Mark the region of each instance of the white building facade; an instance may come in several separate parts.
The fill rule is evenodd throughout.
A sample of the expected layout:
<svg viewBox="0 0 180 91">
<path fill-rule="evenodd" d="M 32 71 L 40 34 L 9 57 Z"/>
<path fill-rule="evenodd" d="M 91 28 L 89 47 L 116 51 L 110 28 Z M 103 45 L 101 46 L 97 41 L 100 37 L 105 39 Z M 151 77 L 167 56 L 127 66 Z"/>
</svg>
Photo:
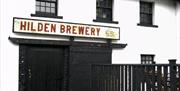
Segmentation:
<svg viewBox="0 0 180 91">
<path fill-rule="evenodd" d="M 60 0 L 56 1 L 57 0 L 44 0 L 50 3 L 43 5 L 41 0 L 1 0 L 0 3 L 1 14 L 0 23 L 0 73 L 0 91 L 24 91 L 20 89 L 19 82 L 20 76 L 20 62 L 22 62 L 20 55 L 20 45 L 32 44 L 39 45 L 38 43 L 42 42 L 40 46 L 43 45 L 53 44 L 55 42 L 56 46 L 57 45 L 65 46 L 67 44 L 61 44 L 61 41 L 67 41 L 68 44 L 70 40 L 79 43 L 89 42 L 87 44 L 96 43 L 100 43 L 100 46 L 106 45 L 104 46 L 113 45 L 119 47 L 110 49 L 110 56 L 108 53 L 109 60 L 114 64 L 131 64 L 138 63 L 142 60 L 142 56 L 150 56 L 152 60 L 158 63 L 168 63 L 168 59 L 175 59 L 180 60 L 180 2 L 171 0 L 141 0 L 143 1 L 135 0 L 114 0 L 111 5 L 111 0 Z M 35 21 L 60 23 L 71 24 L 77 24 L 77 26 L 89 26 L 96 27 L 96 26 L 105 28 L 112 27 L 112 30 L 117 28 L 119 31 L 116 39 L 105 37 L 97 38 L 93 36 L 87 37 L 88 36 L 70 35 L 66 35 L 46 34 L 30 33 L 26 32 L 22 33 L 15 31 L 15 23 L 12 19 L 22 19 Z M 149 12 L 144 12 L 151 16 L 151 18 L 145 19 L 143 20 L 141 15 L 144 11 L 140 9 L 140 4 L 149 5 Z M 105 1 L 109 1 L 110 6 L 98 5 L 98 1 L 100 2 Z M 86 56 L 86 52 L 82 56 L 82 60 L 84 60 Z M 91 60 L 100 60 L 102 59 L 97 57 Z M 29 43 L 28 44 L 29 40 L 36 40 L 32 43 Z M 73 56 L 72 59 L 74 61 L 77 56 Z M 103 15 L 103 11 L 109 13 Z M 81 50 L 81 46 L 73 50 L 77 49 Z M 51 13 L 50 15 L 46 15 L 47 12 Z M 39 8 L 45 7 L 44 10 Z M 104 57 L 107 55 L 99 55 Z M 57 2 L 52 4 L 53 1 Z M 72 58 L 66 58 L 70 60 Z M 99 44 L 94 44 L 97 46 Z M 28 25 L 25 27 L 28 28 Z M 92 35 L 96 32 L 93 32 Z M 91 55 L 92 57 L 95 55 Z"/>
</svg>

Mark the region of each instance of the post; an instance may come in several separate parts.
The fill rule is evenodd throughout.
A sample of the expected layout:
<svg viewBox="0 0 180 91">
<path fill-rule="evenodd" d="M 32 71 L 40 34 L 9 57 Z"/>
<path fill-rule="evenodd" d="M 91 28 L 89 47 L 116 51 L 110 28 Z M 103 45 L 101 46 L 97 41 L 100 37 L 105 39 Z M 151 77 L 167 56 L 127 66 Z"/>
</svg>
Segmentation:
<svg viewBox="0 0 180 91">
<path fill-rule="evenodd" d="M 170 91 L 176 91 L 176 83 L 177 85 L 176 80 L 176 59 L 171 59 L 169 60 L 170 68 Z"/>
</svg>

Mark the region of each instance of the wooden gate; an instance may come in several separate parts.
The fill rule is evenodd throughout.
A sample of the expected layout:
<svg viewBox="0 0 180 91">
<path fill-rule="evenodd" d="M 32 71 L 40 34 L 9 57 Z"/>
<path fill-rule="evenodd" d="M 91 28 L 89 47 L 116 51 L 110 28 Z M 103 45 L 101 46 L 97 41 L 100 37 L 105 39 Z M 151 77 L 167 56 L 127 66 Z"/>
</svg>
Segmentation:
<svg viewBox="0 0 180 91">
<path fill-rule="evenodd" d="M 91 78 L 91 84 L 92 88 L 91 91 L 180 91 L 180 64 L 171 63 L 169 64 L 118 64 L 102 65 L 100 64 L 92 65 Z"/>
<path fill-rule="evenodd" d="M 66 87 L 67 88 L 65 83 L 67 82 L 67 76 L 65 72 L 67 72 L 67 70 L 65 67 L 66 61 L 66 57 L 63 55 L 67 54 L 67 50 L 66 47 L 62 46 L 58 46 L 42 45 L 20 45 L 20 52 L 19 71 L 19 91 L 65 91 Z"/>
</svg>

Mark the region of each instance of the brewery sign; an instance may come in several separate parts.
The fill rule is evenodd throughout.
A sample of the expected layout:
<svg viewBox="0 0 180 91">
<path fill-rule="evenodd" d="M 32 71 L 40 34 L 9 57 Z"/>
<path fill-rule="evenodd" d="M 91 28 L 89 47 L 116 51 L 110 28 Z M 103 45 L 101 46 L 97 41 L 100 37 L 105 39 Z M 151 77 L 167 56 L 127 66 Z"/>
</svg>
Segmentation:
<svg viewBox="0 0 180 91">
<path fill-rule="evenodd" d="M 52 21 L 42 20 L 33 19 L 19 18 L 14 18 L 13 21 L 13 32 L 18 33 L 23 33 L 40 34 L 57 35 L 68 36 L 85 37 L 97 38 L 112 39 L 119 39 L 120 32 L 120 28 L 118 27 L 104 26 L 96 25 L 86 24 L 63 22 Z"/>
</svg>

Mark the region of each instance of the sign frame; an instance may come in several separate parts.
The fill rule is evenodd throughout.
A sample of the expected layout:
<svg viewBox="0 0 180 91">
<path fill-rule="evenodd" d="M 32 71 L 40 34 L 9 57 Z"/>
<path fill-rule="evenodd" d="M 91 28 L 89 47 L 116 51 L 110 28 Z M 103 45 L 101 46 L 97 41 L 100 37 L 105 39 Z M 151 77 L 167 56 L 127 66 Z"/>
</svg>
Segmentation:
<svg viewBox="0 0 180 91">
<path fill-rule="evenodd" d="M 101 25 L 88 24 L 80 23 L 66 22 L 57 21 L 45 20 L 36 19 L 26 18 L 13 17 L 13 30 L 12 28 L 13 32 L 13 33 L 17 33 L 32 34 L 37 34 L 44 35 L 59 36 L 74 37 L 85 38 L 100 39 L 105 39 L 116 40 L 120 40 L 120 27 L 107 26 Z M 114 29 L 119 30 L 117 31 L 116 32 L 117 38 L 112 38 L 98 37 L 94 36 L 96 37 L 88 36 L 82 36 L 68 35 L 54 34 L 43 33 L 29 32 L 23 32 L 16 30 L 14 29 L 16 29 L 15 26 L 16 26 L 15 23 L 16 19 L 19 20 L 36 21 L 35 22 L 39 21 L 40 22 L 47 22 L 56 23 L 63 24 L 76 25 L 81 26 L 79 25 L 85 26 L 98 27 L 102 28 L 106 28 L 109 29 L 107 28 Z"/>
</svg>

